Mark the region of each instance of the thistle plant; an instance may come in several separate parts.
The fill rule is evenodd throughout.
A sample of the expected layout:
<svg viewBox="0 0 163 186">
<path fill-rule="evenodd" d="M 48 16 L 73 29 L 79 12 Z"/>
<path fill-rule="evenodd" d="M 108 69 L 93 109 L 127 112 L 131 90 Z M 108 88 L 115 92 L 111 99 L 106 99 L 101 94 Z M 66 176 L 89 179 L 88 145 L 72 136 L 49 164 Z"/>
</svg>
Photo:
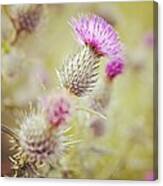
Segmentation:
<svg viewBox="0 0 163 186">
<path fill-rule="evenodd" d="M 123 48 L 118 35 L 114 28 L 104 19 L 96 15 L 87 15 L 76 18 L 72 18 L 70 24 L 74 32 L 79 45 L 79 50 L 68 56 L 59 70 L 57 70 L 61 86 L 59 90 L 52 91 L 53 93 L 41 97 L 41 102 L 35 101 L 35 106 L 31 106 L 26 112 L 18 113 L 16 122 L 18 125 L 14 132 L 14 136 L 11 135 L 11 143 L 14 151 L 12 156 L 10 158 L 15 176 L 36 177 L 44 177 L 44 174 L 41 174 L 40 170 L 42 166 L 49 165 L 54 170 L 57 165 L 61 165 L 62 160 L 69 154 L 69 148 L 74 144 L 80 142 L 75 140 L 73 135 L 68 135 L 72 127 L 71 123 L 73 120 L 78 121 L 78 117 L 73 118 L 73 114 L 79 111 L 86 111 L 91 116 L 90 127 L 93 130 L 94 136 L 99 137 L 104 135 L 106 130 L 106 118 L 103 116 L 106 115 L 106 109 L 110 100 L 110 94 L 112 90 L 112 82 L 117 76 L 123 72 L 124 65 L 123 54 Z M 16 16 L 11 19 L 16 30 L 17 36 L 22 32 L 33 33 L 38 26 L 41 18 L 42 6 L 38 5 L 31 9 L 23 10 L 17 12 Z M 104 82 L 102 83 L 103 87 L 98 91 L 95 87 L 99 78 L 99 73 L 100 63 L 102 58 L 105 58 L 110 61 L 106 64 Z M 80 108 L 80 101 L 83 99 L 77 99 L 76 104 L 71 100 L 80 97 L 88 96 L 89 94 L 90 108 L 89 110 L 85 104 L 84 108 Z M 92 151 L 100 152 L 94 146 Z M 79 129 L 85 125 L 77 126 Z M 62 173 L 64 173 L 64 169 L 60 168 Z M 78 145 L 76 152 L 80 147 Z M 18 39 L 16 37 L 14 42 Z M 3 130 L 6 131 L 4 126 Z"/>
<path fill-rule="evenodd" d="M 15 8 L 12 12 L 11 10 L 10 12 L 8 7 L 4 7 L 4 9 L 12 24 L 15 30 L 15 34 L 14 38 L 11 43 L 11 44 L 15 44 L 17 41 L 21 33 L 25 33 L 30 34 L 34 32 L 35 32 L 38 27 L 40 23 L 43 12 L 43 5 L 28 5 L 30 6 L 25 5 L 27 6 L 13 7 Z"/>
<path fill-rule="evenodd" d="M 82 46 L 80 50 L 75 55 L 71 56 L 65 61 L 61 70 L 60 71 L 60 78 L 62 86 L 66 88 L 68 91 L 77 96 L 84 96 L 93 91 L 94 88 L 98 79 L 98 71 L 100 64 L 100 58 L 105 56 L 110 58 L 120 56 L 122 51 L 122 45 L 116 32 L 113 27 L 102 18 L 98 16 L 94 15 L 90 15 L 88 16 L 82 16 L 78 19 L 72 18 L 70 24 L 80 45 Z"/>
<path fill-rule="evenodd" d="M 68 149 L 75 142 L 70 136 L 66 134 L 71 128 L 68 124 L 65 128 L 58 125 L 64 123 L 63 119 L 60 120 L 62 114 L 58 115 L 57 125 L 53 125 L 49 122 L 48 118 L 48 114 L 52 114 L 50 110 L 50 113 L 45 112 L 46 108 L 41 108 L 40 106 L 37 108 L 33 108 L 31 105 L 28 112 L 24 112 L 18 113 L 19 117 L 17 121 L 19 128 L 16 128 L 14 135 L 11 135 L 11 132 L 9 133 L 11 138 L 12 148 L 15 152 L 13 156 L 9 158 L 13 164 L 12 168 L 14 172 L 14 176 L 29 176 L 31 170 L 33 175 L 40 176 L 39 172 L 39 168 L 48 164 L 55 167 L 55 165 L 59 162 L 63 155 Z M 63 104 L 62 100 L 55 101 L 59 103 L 54 107 L 55 110 L 60 110 L 64 116 L 64 113 L 59 109 L 63 108 Z M 6 130 L 5 126 L 1 129 L 5 132 Z M 56 120 L 57 115 L 55 115 Z"/>
<path fill-rule="evenodd" d="M 16 154 L 11 159 L 14 165 L 13 168 L 17 177 L 23 174 L 28 176 L 28 167 L 38 174 L 39 166 L 47 163 L 54 165 L 62 156 L 67 149 L 67 144 L 69 145 L 73 143 L 71 138 L 65 135 L 65 131 L 67 131 L 68 126 L 72 112 L 72 103 L 68 97 L 60 92 L 59 93 L 46 97 L 43 101 L 42 108 L 33 109 L 31 106 L 29 113 L 24 113 L 17 121 L 19 127 L 16 133 L 16 140 L 12 139 L 13 146 L 16 150 Z M 71 25 L 81 45 L 80 50 L 66 59 L 59 73 L 61 84 L 69 92 L 80 97 L 92 92 L 98 79 L 98 71 L 100 64 L 100 58 L 105 56 L 108 57 L 118 56 L 121 51 L 121 44 L 117 34 L 111 25 L 109 24 L 103 19 L 95 15 L 82 17 L 78 20 L 72 18 Z M 23 31 L 30 33 L 34 31 L 39 21 L 41 7 L 39 5 L 33 9 L 29 9 L 26 11 L 19 11 L 13 21 L 17 34 Z M 97 132 L 97 122 L 95 121 L 92 127 L 97 135 L 102 135 L 103 132 Z M 109 73 L 113 77 L 112 71 L 117 70 L 117 65 L 114 69 L 114 66 Z"/>
<path fill-rule="evenodd" d="M 133 13 L 126 17 L 131 11 L 126 12 L 129 6 L 120 6 L 104 3 L 96 4 L 80 5 L 18 5 L 2 6 L 2 90 L 2 176 L 33 177 L 87 179 L 135 179 L 152 180 L 157 177 L 154 166 L 155 147 L 153 145 L 153 79 L 153 56 L 154 34 L 148 31 L 153 29 L 150 25 L 152 18 L 151 9 L 147 7 L 148 15 L 144 17 L 146 5 L 142 4 L 138 16 L 142 18 L 137 23 L 135 17 L 137 9 L 132 9 Z M 80 9 L 87 14 L 75 15 Z M 63 15 L 57 11 L 64 7 Z M 148 25 L 148 30 L 142 25 Z M 47 24 L 42 25 L 45 19 Z M 72 38 L 68 32 L 73 33 Z M 141 69 L 140 72 L 134 69 Z M 143 23 L 145 18 L 147 23 Z M 133 22 L 135 26 L 130 26 Z M 70 13 L 73 17 L 69 18 Z M 70 53 L 65 52 L 69 49 Z M 126 46 L 126 52 L 123 51 Z"/>
</svg>

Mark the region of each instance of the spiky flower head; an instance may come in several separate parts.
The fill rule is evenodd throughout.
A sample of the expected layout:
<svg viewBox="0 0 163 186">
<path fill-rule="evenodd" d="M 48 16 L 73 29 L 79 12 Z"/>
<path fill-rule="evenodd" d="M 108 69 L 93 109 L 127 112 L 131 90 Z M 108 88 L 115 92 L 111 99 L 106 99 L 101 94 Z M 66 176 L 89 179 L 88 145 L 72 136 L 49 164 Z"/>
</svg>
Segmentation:
<svg viewBox="0 0 163 186">
<path fill-rule="evenodd" d="M 25 114 L 23 118 L 21 118 L 17 121 L 19 121 L 20 128 L 18 132 L 18 137 L 21 149 L 23 149 L 24 153 L 27 155 L 29 163 L 30 162 L 36 162 L 41 163 L 56 162 L 62 155 L 66 149 L 64 143 L 69 140 L 68 136 L 64 136 L 64 131 L 65 129 L 62 131 L 55 129 L 50 125 L 46 119 L 44 111 L 43 111 L 39 109 L 37 110 L 32 110 L 29 114 Z"/>
<path fill-rule="evenodd" d="M 88 46 L 84 46 L 79 50 L 80 51 L 69 57 L 65 60 L 63 65 L 60 71 L 59 70 L 59 75 L 61 83 L 62 86 L 66 88 L 69 92 L 77 96 L 84 96 L 91 92 L 93 89 L 95 85 L 98 78 L 99 59 L 98 55 L 94 53 L 92 49 Z"/>
<path fill-rule="evenodd" d="M 118 56 L 121 54 L 122 50 L 122 45 L 119 39 L 119 37 L 117 33 L 113 27 L 105 20 L 103 18 L 96 15 L 85 15 L 87 16 L 82 16 L 78 18 L 80 19 L 72 18 L 72 19 L 70 23 L 74 31 L 79 42 L 83 45 L 85 45 L 85 44 L 89 46 L 93 49 L 95 53 L 101 56 L 113 57 Z"/>
<path fill-rule="evenodd" d="M 71 117 L 72 113 L 72 101 L 70 97 L 64 92 L 59 92 L 45 98 L 43 105 L 44 106 L 47 113 L 47 117 L 50 124 L 52 124 L 52 126 L 57 127 L 63 126 L 67 124 Z"/>
<path fill-rule="evenodd" d="M 121 58 L 118 58 L 114 59 L 108 62 L 105 69 L 106 77 L 111 80 L 112 80 L 118 75 L 122 73 L 124 68 L 124 60 Z"/>
</svg>

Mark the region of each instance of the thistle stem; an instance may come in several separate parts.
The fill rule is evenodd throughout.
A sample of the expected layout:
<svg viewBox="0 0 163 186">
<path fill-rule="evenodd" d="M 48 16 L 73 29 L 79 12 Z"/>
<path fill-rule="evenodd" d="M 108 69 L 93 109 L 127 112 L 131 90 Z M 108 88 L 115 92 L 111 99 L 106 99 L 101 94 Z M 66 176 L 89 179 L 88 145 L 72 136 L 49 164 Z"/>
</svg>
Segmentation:
<svg viewBox="0 0 163 186">
<path fill-rule="evenodd" d="M 88 109 L 90 108 L 77 107 L 77 110 L 80 110 L 88 112 L 88 113 L 96 115 L 105 120 L 107 120 L 107 117 L 100 113 L 95 111 L 96 110 Z"/>
<path fill-rule="evenodd" d="M 6 133 L 7 134 L 11 137 L 18 141 L 18 138 L 15 132 L 12 131 L 9 127 L 4 124 L 2 124 L 1 127 L 2 132 Z"/>
<path fill-rule="evenodd" d="M 5 13 L 11 22 L 12 26 L 14 27 L 15 31 L 14 35 L 12 37 L 14 38 L 11 38 L 10 44 L 13 45 L 16 43 L 20 34 L 21 30 L 18 29 L 16 23 L 15 18 L 10 14 L 9 10 L 10 9 L 6 6 L 5 5 L 3 9 Z"/>
<path fill-rule="evenodd" d="M 4 6 L 3 9 L 5 13 L 8 17 L 15 28 L 15 20 L 14 19 L 9 12 L 9 8 L 6 6 Z"/>
</svg>

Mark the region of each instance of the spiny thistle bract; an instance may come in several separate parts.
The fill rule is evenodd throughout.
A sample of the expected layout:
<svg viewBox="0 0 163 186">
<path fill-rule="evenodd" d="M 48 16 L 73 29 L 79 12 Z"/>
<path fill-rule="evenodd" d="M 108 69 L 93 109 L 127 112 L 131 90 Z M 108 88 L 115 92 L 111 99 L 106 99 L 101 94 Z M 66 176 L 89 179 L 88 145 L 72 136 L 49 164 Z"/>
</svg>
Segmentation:
<svg viewBox="0 0 163 186">
<path fill-rule="evenodd" d="M 111 57 L 120 56 L 122 52 L 122 45 L 119 39 L 119 37 L 117 33 L 113 27 L 106 21 L 103 18 L 96 15 L 85 15 L 87 16 L 82 16 L 77 19 L 73 17 L 70 23 L 75 33 L 75 35 L 80 43 L 83 45 L 85 45 L 85 44 L 89 46 L 93 49 L 96 54 L 103 56 Z"/>
<path fill-rule="evenodd" d="M 21 147 L 19 143 L 19 140 L 12 137 L 10 140 L 10 142 L 12 145 L 13 146 L 9 149 L 12 151 L 14 151 L 14 154 L 11 156 L 9 158 L 11 162 L 11 168 L 13 171 L 13 173 L 10 173 L 15 177 L 37 177 L 39 174 L 37 170 L 40 164 L 36 162 L 29 161 L 28 157 L 26 153 L 24 153 L 24 151 Z"/>
<path fill-rule="evenodd" d="M 63 65 L 60 71 L 60 78 L 62 86 L 66 88 L 69 92 L 77 96 L 84 96 L 88 94 L 88 93 L 92 91 L 98 78 L 99 58 L 97 54 L 95 54 L 89 46 L 83 46 L 80 51 L 71 56 L 65 60 Z"/>
<path fill-rule="evenodd" d="M 35 164 L 36 170 L 41 165 L 49 164 L 54 166 L 62 157 L 63 155 L 68 149 L 71 144 L 73 144 L 72 138 L 65 133 L 69 130 L 70 130 L 70 127 L 64 128 L 55 128 L 50 124 L 47 122 L 45 114 L 44 109 L 35 109 L 31 107 L 30 112 L 28 113 L 23 113 L 22 115 L 17 121 L 20 127 L 17 131 L 18 138 L 18 142 L 13 145 L 17 145 L 16 152 L 12 159 L 15 164 L 14 169 L 15 170 L 20 172 L 19 168 L 25 167 L 25 165 L 29 165 L 29 167 L 32 163 L 34 167 Z M 19 167 L 17 166 L 16 165 L 19 164 Z"/>
</svg>

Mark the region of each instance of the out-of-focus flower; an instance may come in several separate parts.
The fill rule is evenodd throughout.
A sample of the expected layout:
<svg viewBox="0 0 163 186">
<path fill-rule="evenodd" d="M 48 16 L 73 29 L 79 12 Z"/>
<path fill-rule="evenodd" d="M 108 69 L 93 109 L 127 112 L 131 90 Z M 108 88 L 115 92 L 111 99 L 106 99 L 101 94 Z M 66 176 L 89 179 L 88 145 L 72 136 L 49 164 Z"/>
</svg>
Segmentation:
<svg viewBox="0 0 163 186">
<path fill-rule="evenodd" d="M 25 68 L 25 62 L 24 64 L 25 57 L 22 51 L 20 49 L 19 51 L 15 49 L 14 49 L 9 53 L 7 53 L 2 56 L 2 76 L 8 79 L 9 80 L 18 80 L 20 77 L 20 75 Z"/>
<path fill-rule="evenodd" d="M 29 33 L 33 33 L 38 27 L 40 23 L 41 18 L 43 11 L 43 5 L 39 4 L 41 5 L 37 4 L 39 5 L 21 5 L 17 6 L 15 5 L 10 7 L 5 7 L 5 11 L 11 21 L 16 32 L 14 40 L 13 39 L 12 44 L 14 44 L 17 40 L 21 32 Z"/>
<path fill-rule="evenodd" d="M 25 10 L 26 9 L 23 9 L 19 10 L 15 19 L 16 21 L 15 25 L 17 25 L 17 30 L 22 30 L 23 32 L 23 30 L 29 33 L 34 32 L 32 31 L 36 31 L 35 30 L 38 25 L 40 21 L 42 10 L 42 5 L 34 5 L 36 6 L 32 6 Z"/>
<path fill-rule="evenodd" d="M 62 94 L 57 93 L 59 94 L 55 94 L 46 98 L 43 105 L 45 106 L 45 110 L 46 110 L 49 123 L 53 125 L 54 127 L 58 127 L 67 124 L 71 116 L 72 112 L 72 103 L 70 97 L 69 97 L 65 94 L 60 93 Z"/>
<path fill-rule="evenodd" d="M 104 119 L 96 117 L 94 117 L 91 122 L 90 124 L 90 128 L 91 128 L 93 133 L 95 137 L 99 137 L 104 135 L 106 130 L 106 124 Z"/>
<path fill-rule="evenodd" d="M 146 49 L 147 49 L 143 44 L 142 46 L 142 42 L 141 40 L 141 45 L 140 43 L 137 47 L 131 48 L 128 50 L 128 57 L 127 64 L 128 62 L 127 66 L 133 70 L 137 72 L 138 70 L 139 72 L 142 71 L 145 67 L 145 65 L 147 61 L 148 53 Z"/>
<path fill-rule="evenodd" d="M 48 72 L 45 66 L 41 63 L 40 62 L 40 61 L 37 62 L 36 58 L 34 61 L 36 64 L 31 71 L 30 77 L 31 75 L 32 79 L 31 81 L 33 81 L 33 77 L 36 77 L 37 80 L 40 86 L 41 84 L 42 86 L 47 88 L 50 84 L 50 80 Z"/>
<path fill-rule="evenodd" d="M 148 170 L 145 174 L 144 179 L 148 181 L 154 181 L 155 180 L 155 176 L 153 171 L 151 169 L 149 172 Z"/>
<path fill-rule="evenodd" d="M 94 92 L 94 94 L 92 94 L 89 98 L 89 104 L 90 108 L 96 111 L 101 113 L 105 113 L 105 111 L 107 108 L 110 102 L 112 90 L 112 85 L 113 85 L 111 81 L 109 81 L 109 82 L 102 79 L 102 81 L 99 81 L 98 85 Z"/>
<path fill-rule="evenodd" d="M 152 48 L 153 48 L 154 44 L 154 36 L 153 32 L 149 32 L 145 34 L 144 38 L 144 42 L 147 47 Z"/>
<path fill-rule="evenodd" d="M 45 90 L 50 84 L 49 74 L 47 72 L 41 61 L 36 58 L 32 58 L 26 59 L 26 57 L 24 53 L 19 49 L 13 48 L 10 53 L 4 54 L 2 57 L 2 83 L 4 83 L 4 87 L 3 91 L 6 92 L 7 89 L 8 94 L 5 93 L 4 96 L 5 96 L 4 101 L 5 105 L 10 107 L 19 106 L 19 107 L 28 104 L 29 101 L 33 100 L 42 94 L 42 90 Z M 29 89 L 31 90 L 27 92 L 28 88 Z"/>
<path fill-rule="evenodd" d="M 114 59 L 112 61 L 108 62 L 106 66 L 105 71 L 107 78 L 111 80 L 115 78 L 115 77 L 123 72 L 124 66 L 124 60 L 121 58 L 118 58 Z"/>
<path fill-rule="evenodd" d="M 60 75 L 61 85 L 66 88 L 69 92 L 77 96 L 84 96 L 88 94 L 88 93 L 92 91 L 97 81 L 98 77 L 99 59 L 97 55 L 93 52 L 91 48 L 87 46 L 83 46 L 83 48 L 78 52 L 71 56 L 65 60 L 61 70 L 60 71 Z"/>
<path fill-rule="evenodd" d="M 106 21 L 102 18 L 96 15 L 90 15 L 88 16 L 83 16 L 79 17 L 79 19 L 72 18 L 71 23 L 71 25 L 79 41 L 82 45 L 86 45 L 85 44 L 91 47 L 94 51 L 94 52 L 100 56 L 105 56 L 112 57 L 119 56 L 122 52 L 122 45 L 119 39 L 119 37 L 117 33 L 113 27 Z"/>
</svg>

